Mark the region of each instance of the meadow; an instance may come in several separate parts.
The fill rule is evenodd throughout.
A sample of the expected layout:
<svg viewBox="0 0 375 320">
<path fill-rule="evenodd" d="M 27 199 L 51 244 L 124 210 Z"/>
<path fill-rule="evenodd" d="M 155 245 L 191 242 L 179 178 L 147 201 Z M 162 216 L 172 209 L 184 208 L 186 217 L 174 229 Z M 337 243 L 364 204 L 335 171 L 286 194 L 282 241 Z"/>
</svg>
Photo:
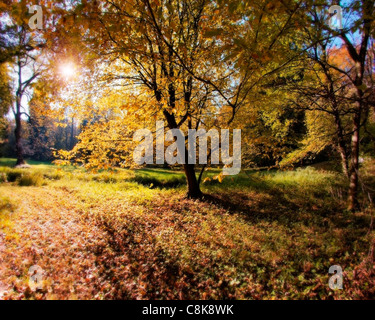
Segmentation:
<svg viewBox="0 0 375 320">
<path fill-rule="evenodd" d="M 373 209 L 368 197 L 374 187 L 375 161 L 367 158 L 361 169 L 364 186 L 360 197 L 363 210 L 355 213 L 346 211 L 346 180 L 329 165 L 318 165 L 287 171 L 264 171 L 246 170 L 233 177 L 227 177 L 221 182 L 213 178 L 219 171 L 209 170 L 204 177 L 208 177 L 202 187 L 205 197 L 201 200 L 185 199 L 185 179 L 182 171 L 152 168 L 133 170 L 119 169 L 91 172 L 75 167 L 60 167 L 47 163 L 28 161 L 30 168 L 14 169 L 15 160 L 2 158 L 0 162 L 0 299 L 359 299 L 375 297 L 375 273 L 373 261 L 373 249 L 375 234 L 373 227 Z M 328 285 L 329 267 L 336 264 L 343 268 L 343 290 L 331 290 Z M 29 285 L 29 268 L 36 264 L 43 269 L 41 289 L 33 291 Z"/>
</svg>

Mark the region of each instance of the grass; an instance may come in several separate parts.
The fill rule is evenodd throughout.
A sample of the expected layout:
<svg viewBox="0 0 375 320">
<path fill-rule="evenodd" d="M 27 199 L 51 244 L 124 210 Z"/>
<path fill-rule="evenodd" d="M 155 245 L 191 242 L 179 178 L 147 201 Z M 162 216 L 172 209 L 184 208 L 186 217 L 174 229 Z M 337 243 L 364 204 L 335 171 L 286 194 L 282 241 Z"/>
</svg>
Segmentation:
<svg viewBox="0 0 375 320">
<path fill-rule="evenodd" d="M 2 195 L 0 195 L 0 230 L 4 230 L 7 232 L 8 236 L 14 236 L 12 229 L 13 223 L 12 218 L 12 214 L 15 208 L 15 206 L 9 198 Z"/>
<path fill-rule="evenodd" d="M 57 178 L 56 173 L 45 172 L 45 175 L 42 174 L 41 170 L 14 169 L 6 167 L 0 167 L 0 182 L 4 183 L 7 182 L 15 183 L 21 186 L 39 186 L 45 183 L 44 177 L 50 177 Z"/>
<path fill-rule="evenodd" d="M 174 188 L 183 186 L 187 183 L 184 174 L 181 172 L 174 172 L 170 170 L 156 169 L 139 169 L 141 170 L 136 170 L 134 178 L 132 180 L 140 184 L 147 186 L 151 188 Z"/>
<path fill-rule="evenodd" d="M 26 173 L 21 175 L 17 181 L 19 186 L 39 186 L 43 184 L 43 177 L 41 173 L 39 172 L 34 172 L 30 173 Z"/>
<path fill-rule="evenodd" d="M 16 164 L 16 159 L 10 158 L 0 158 L 0 166 L 3 167 L 14 167 Z M 50 162 L 46 162 L 31 160 L 26 160 L 27 164 L 34 166 L 38 166 L 45 167 L 45 168 L 53 166 Z"/>
<path fill-rule="evenodd" d="M 69 298 L 92 299 L 342 299 L 375 298 L 375 277 L 372 251 L 375 235 L 371 227 L 373 211 L 365 202 L 366 194 L 362 194 L 363 211 L 353 214 L 345 211 L 346 182 L 337 172 L 311 167 L 288 171 L 244 171 L 234 177 L 225 177 L 222 183 L 213 179 L 220 171 L 210 170 L 203 175 L 212 179 L 201 185 L 206 198 L 198 201 L 184 199 L 185 179 L 182 172 L 162 169 L 116 170 L 91 173 L 81 168 L 57 167 L 46 164 L 35 164 L 29 169 L 13 169 L 8 166 L 0 167 L 0 174 L 6 175 L 8 182 L 0 182 L 0 192 L 7 223 L 12 229 L 0 227 L 3 232 L 20 235 L 17 239 L 10 237 L 6 243 L 9 254 L 4 254 L 7 271 L 0 280 L 12 288 L 5 297 L 11 299 L 64 299 Z M 45 289 L 31 293 L 27 285 L 27 269 L 36 263 L 46 271 Z M 344 269 L 344 290 L 332 291 L 328 286 L 329 266 L 339 264 Z M 375 167 L 374 161 L 369 161 L 363 169 L 363 178 L 371 185 Z M 35 177 L 36 182 L 26 180 L 21 183 L 23 177 Z M 1 163 L 12 163 L 9 158 Z"/>
</svg>

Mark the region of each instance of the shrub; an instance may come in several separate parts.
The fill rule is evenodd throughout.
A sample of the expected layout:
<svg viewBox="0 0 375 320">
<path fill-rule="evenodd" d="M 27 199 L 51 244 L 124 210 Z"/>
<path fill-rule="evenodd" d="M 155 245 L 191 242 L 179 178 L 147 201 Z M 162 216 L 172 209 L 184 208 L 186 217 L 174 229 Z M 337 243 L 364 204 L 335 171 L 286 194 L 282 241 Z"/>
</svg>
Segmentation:
<svg viewBox="0 0 375 320">
<path fill-rule="evenodd" d="M 23 171 L 21 170 L 14 169 L 7 172 L 7 180 L 10 182 L 14 182 L 22 177 L 23 173 Z"/>
<path fill-rule="evenodd" d="M 94 181 L 108 183 L 114 183 L 118 182 L 116 175 L 112 173 L 108 172 L 103 172 L 105 173 L 100 173 L 92 176 L 92 180 Z"/>
<path fill-rule="evenodd" d="M 0 172 L 0 183 L 7 182 L 7 176 L 5 172 Z"/>
<path fill-rule="evenodd" d="M 17 180 L 19 186 L 39 186 L 43 184 L 43 176 L 39 173 L 36 172 L 32 173 L 26 173 L 24 174 L 18 179 Z"/>
<path fill-rule="evenodd" d="M 63 173 L 56 170 L 55 170 L 51 172 L 45 172 L 43 175 L 44 178 L 51 180 L 59 180 L 63 178 L 64 176 L 64 174 Z"/>
</svg>

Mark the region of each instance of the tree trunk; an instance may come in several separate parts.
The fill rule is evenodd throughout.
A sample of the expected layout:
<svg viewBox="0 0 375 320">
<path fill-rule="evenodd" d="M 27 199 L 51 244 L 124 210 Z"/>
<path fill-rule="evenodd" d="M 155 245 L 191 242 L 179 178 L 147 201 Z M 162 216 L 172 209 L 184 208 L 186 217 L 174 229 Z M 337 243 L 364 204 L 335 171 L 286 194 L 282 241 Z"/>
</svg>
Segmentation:
<svg viewBox="0 0 375 320">
<path fill-rule="evenodd" d="M 195 165 L 193 164 L 188 164 L 188 151 L 185 145 L 185 159 L 184 170 L 187 182 L 187 188 L 188 186 L 187 195 L 188 198 L 192 198 L 194 199 L 202 197 L 202 193 L 195 174 Z M 174 115 L 169 113 L 166 109 L 163 112 L 168 124 L 169 128 L 172 129 L 177 129 L 178 127 Z"/>
<path fill-rule="evenodd" d="M 15 125 L 16 123 L 15 131 L 15 135 L 16 153 L 16 157 L 17 159 L 16 166 L 25 164 L 24 157 L 23 158 L 22 138 L 22 123 L 21 116 L 20 107 L 17 102 L 17 112 L 15 116 Z"/>
<path fill-rule="evenodd" d="M 22 136 L 22 130 L 21 107 L 21 101 L 23 93 L 23 90 L 21 64 L 21 63 L 19 56 L 17 61 L 18 65 L 18 87 L 16 93 L 16 109 L 14 114 L 15 118 L 15 134 L 16 152 L 16 156 L 17 160 L 16 165 L 17 166 L 25 164 L 24 157 L 23 159 Z"/>
<path fill-rule="evenodd" d="M 195 199 L 200 198 L 202 197 L 202 193 L 199 186 L 195 173 L 195 165 L 191 164 L 185 164 L 184 167 L 185 174 L 186 176 L 188 189 L 187 193 L 187 197 Z"/>
<path fill-rule="evenodd" d="M 360 128 L 361 112 L 361 108 L 354 114 L 353 129 L 351 149 L 351 158 L 350 177 L 350 181 L 348 199 L 348 210 L 353 211 L 357 210 L 359 206 L 358 199 L 358 181 L 359 159 L 359 148 Z"/>
<path fill-rule="evenodd" d="M 348 178 L 349 178 L 349 174 L 348 161 L 347 156 L 345 151 L 340 144 L 339 146 L 338 144 L 338 151 L 340 155 L 341 159 L 341 163 L 342 169 L 343 174 Z"/>
<path fill-rule="evenodd" d="M 343 174 L 345 174 L 345 176 L 349 178 L 349 171 L 347 146 L 346 146 L 345 142 L 343 129 L 341 123 L 340 115 L 337 113 L 335 113 L 335 120 L 337 133 L 337 137 L 338 141 L 337 146 L 338 151 L 341 157 L 341 162 Z"/>
<path fill-rule="evenodd" d="M 74 145 L 74 117 L 72 117 L 71 128 L 70 144 L 69 148 L 70 150 L 73 149 Z"/>
</svg>

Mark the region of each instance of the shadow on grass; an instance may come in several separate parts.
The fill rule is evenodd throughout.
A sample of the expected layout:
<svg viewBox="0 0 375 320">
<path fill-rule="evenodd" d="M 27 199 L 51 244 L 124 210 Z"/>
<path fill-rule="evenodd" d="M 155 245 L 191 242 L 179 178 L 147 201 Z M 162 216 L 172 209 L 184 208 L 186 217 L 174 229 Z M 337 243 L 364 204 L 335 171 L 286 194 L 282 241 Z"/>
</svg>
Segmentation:
<svg viewBox="0 0 375 320">
<path fill-rule="evenodd" d="M 307 188 L 298 184 L 294 185 L 288 185 L 276 184 L 271 181 L 265 181 L 261 179 L 246 182 L 246 187 L 238 188 L 238 184 L 234 182 L 232 191 L 229 183 L 224 190 L 215 187 L 215 185 L 208 187 L 202 201 L 211 203 L 226 210 L 232 214 L 239 214 L 247 221 L 251 223 L 258 223 L 260 220 L 280 223 L 288 227 L 292 227 L 297 224 L 302 224 L 309 227 L 314 226 L 324 229 L 330 228 L 334 226 L 342 228 L 346 228 L 350 226 L 357 229 L 366 228 L 370 225 L 370 217 L 362 214 L 354 214 L 346 212 L 346 188 L 339 183 L 317 188 Z M 340 197 L 336 195 L 335 190 L 339 190 Z"/>
<path fill-rule="evenodd" d="M 146 186 L 150 188 L 158 188 L 162 189 L 163 188 L 167 189 L 176 188 L 186 185 L 186 180 L 184 175 L 179 173 L 173 172 L 166 170 L 141 169 L 136 171 L 136 176 L 130 179 L 130 180 L 142 185 Z"/>
<path fill-rule="evenodd" d="M 141 216 L 128 215 L 123 221 L 100 221 L 101 227 L 107 232 L 103 246 L 94 248 L 98 265 L 102 266 L 100 273 L 101 278 L 112 286 L 105 298 L 124 299 L 201 299 L 204 293 L 215 292 L 214 299 L 229 299 L 235 297 L 236 287 L 229 285 L 232 275 L 226 276 L 228 268 L 236 268 L 233 274 L 237 279 L 242 274 L 250 274 L 261 290 L 259 294 L 245 288 L 242 297 L 259 298 L 274 291 L 274 286 L 270 279 L 282 278 L 285 283 L 290 283 L 300 275 L 306 276 L 305 283 L 299 280 L 291 286 L 298 291 L 298 298 L 304 297 L 307 283 L 317 292 L 312 297 L 329 298 L 329 288 L 316 286 L 321 276 L 325 275 L 329 267 L 331 258 L 346 263 L 350 257 L 350 263 L 356 264 L 360 263 L 360 256 L 348 256 L 347 252 L 351 253 L 365 247 L 367 240 L 364 236 L 369 228 L 369 215 L 345 213 L 342 198 L 335 198 L 330 190 L 331 184 L 324 180 L 304 185 L 300 182 L 293 184 L 288 179 L 282 180 L 278 177 L 274 179 L 254 176 L 252 177 L 228 180 L 221 184 L 214 182 L 205 187 L 205 195 L 201 202 L 188 200 L 170 201 L 167 194 L 164 201 L 155 200 L 158 212 L 169 211 L 174 212 L 168 219 L 158 219 L 155 212 L 155 219 L 145 219 Z M 262 239 L 252 238 L 249 242 L 258 241 L 263 251 L 253 256 L 240 256 L 223 242 L 202 240 L 198 231 L 202 227 L 200 213 L 212 212 L 219 217 L 224 214 L 223 210 L 213 210 L 207 203 L 225 209 L 250 225 L 266 230 Z M 181 258 L 181 249 L 186 244 L 180 240 L 190 238 L 194 237 L 199 244 L 197 248 L 197 262 L 193 258 L 187 262 Z M 273 252 L 274 248 L 282 248 L 283 242 L 287 243 L 286 253 L 278 264 L 262 258 L 268 251 Z M 200 252 L 205 245 L 209 245 L 212 250 L 224 250 L 226 254 L 219 257 L 207 258 L 203 264 L 199 264 Z M 173 239 L 179 249 L 172 247 L 170 251 L 160 245 L 160 230 Z M 200 218 L 196 228 L 186 228 L 185 217 L 191 224 L 190 215 Z M 227 239 L 227 234 L 217 234 L 213 231 L 211 239 Z M 305 262 L 314 265 L 315 271 L 305 270 Z M 291 293 L 292 289 L 280 285 L 279 290 Z M 153 181 L 141 176 L 139 181 L 144 183 Z M 241 278 L 240 283 L 245 284 L 249 279 Z M 294 242 L 284 242 L 290 236 Z M 186 234 L 186 237 L 179 238 L 179 234 Z M 245 239 L 247 234 L 242 231 L 242 235 Z M 278 297 L 285 297 L 282 292 Z M 302 245 L 301 250 L 296 244 Z M 314 173 L 308 172 L 307 176 Z"/>
</svg>

